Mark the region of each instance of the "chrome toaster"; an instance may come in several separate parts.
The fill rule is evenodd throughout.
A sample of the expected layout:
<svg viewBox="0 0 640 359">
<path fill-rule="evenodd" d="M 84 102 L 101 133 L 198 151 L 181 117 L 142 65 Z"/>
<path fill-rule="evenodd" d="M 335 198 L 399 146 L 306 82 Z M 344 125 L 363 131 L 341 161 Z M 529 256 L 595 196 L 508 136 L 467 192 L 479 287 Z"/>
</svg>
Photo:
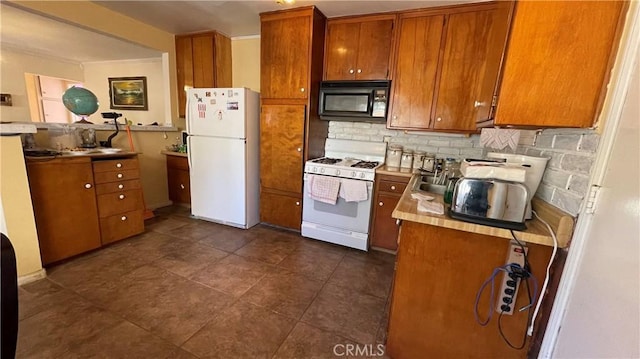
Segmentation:
<svg viewBox="0 0 640 359">
<path fill-rule="evenodd" d="M 461 178 L 455 185 L 450 212 L 451 217 L 460 220 L 485 225 L 517 230 L 526 229 L 525 223 L 525 217 L 528 198 L 528 192 L 526 186 L 521 183 L 492 179 Z"/>
</svg>

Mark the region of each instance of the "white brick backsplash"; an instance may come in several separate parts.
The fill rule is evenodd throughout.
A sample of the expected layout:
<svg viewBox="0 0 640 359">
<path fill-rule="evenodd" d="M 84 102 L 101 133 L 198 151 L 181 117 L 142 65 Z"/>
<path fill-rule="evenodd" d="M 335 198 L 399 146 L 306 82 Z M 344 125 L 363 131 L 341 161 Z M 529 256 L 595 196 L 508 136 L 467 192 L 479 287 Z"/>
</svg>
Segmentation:
<svg viewBox="0 0 640 359">
<path fill-rule="evenodd" d="M 588 192 L 588 188 L 589 178 L 590 177 L 578 175 L 572 175 L 569 181 L 569 184 L 568 189 L 571 191 L 584 196 Z"/>
<path fill-rule="evenodd" d="M 550 168 L 546 170 L 543 177 L 542 182 L 548 185 L 564 189 L 567 189 L 570 176 L 572 176 L 569 173 L 558 171 Z"/>
<path fill-rule="evenodd" d="M 577 151 L 580 140 L 582 136 L 578 135 L 570 134 L 572 135 L 556 135 L 553 146 L 554 149 L 566 150 Z"/>
<path fill-rule="evenodd" d="M 589 156 L 569 154 L 564 154 L 561 163 L 561 168 L 567 171 L 588 175 L 590 174 L 591 169 L 593 162 L 593 157 Z"/>
<path fill-rule="evenodd" d="M 582 139 L 580 143 L 579 150 L 582 151 L 595 152 L 597 149 L 599 142 L 599 136 L 595 134 L 587 134 L 582 136 Z"/>
<path fill-rule="evenodd" d="M 540 198 L 545 201 L 549 203 L 551 202 L 554 191 L 554 187 L 541 183 L 538 188 L 536 193 L 535 196 Z"/>
<path fill-rule="evenodd" d="M 550 203 L 563 210 L 573 215 L 578 215 L 579 211 L 582 204 L 583 196 L 577 195 L 571 192 L 562 190 L 557 188 L 554 192 L 553 197 Z"/>
<path fill-rule="evenodd" d="M 573 215 L 577 214 L 588 189 L 589 175 L 594 162 L 600 136 L 595 131 L 588 129 L 560 129 L 546 129 L 538 135 L 533 146 L 520 144 L 515 153 L 550 158 L 543 180 L 537 191 L 536 196 L 565 210 Z M 356 122 L 330 121 L 328 138 L 382 141 L 384 136 L 388 136 L 390 144 L 398 144 L 413 150 L 419 150 L 434 154 L 439 158 L 453 157 L 458 159 L 467 158 L 478 158 L 494 150 L 483 148 L 479 142 L 480 136 L 476 134 L 466 137 L 449 136 L 437 133 L 406 133 L 402 130 L 388 130 L 385 124 Z M 514 153 L 512 150 L 507 149 L 496 152 Z"/>
</svg>

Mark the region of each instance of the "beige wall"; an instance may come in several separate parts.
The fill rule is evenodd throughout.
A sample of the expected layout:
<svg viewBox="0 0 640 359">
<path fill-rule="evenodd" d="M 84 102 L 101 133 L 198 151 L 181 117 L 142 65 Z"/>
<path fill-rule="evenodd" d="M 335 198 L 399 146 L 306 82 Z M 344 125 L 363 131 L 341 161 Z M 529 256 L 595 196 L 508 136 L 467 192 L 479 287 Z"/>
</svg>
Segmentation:
<svg viewBox="0 0 640 359">
<path fill-rule="evenodd" d="M 147 59 L 116 61 L 95 62 L 83 63 L 84 69 L 84 86 L 92 91 L 97 97 L 100 104 L 99 108 L 91 118 L 91 122 L 98 123 L 104 122 L 99 113 L 115 111 L 110 106 L 110 100 L 108 78 L 113 77 L 133 77 L 142 76 L 146 77 L 147 87 L 148 107 L 148 111 L 138 111 L 116 110 L 119 113 L 135 124 L 141 123 L 147 125 L 156 122 L 163 125 L 166 121 L 170 122 L 170 119 L 165 119 L 165 104 L 163 86 L 163 71 L 161 58 Z"/>
<path fill-rule="evenodd" d="M 40 13 L 105 34 L 111 35 L 118 38 L 164 52 L 169 53 L 169 84 L 171 91 L 171 112 L 173 119 L 178 118 L 177 101 L 177 85 L 174 35 L 115 12 L 86 0 L 76 1 L 8 1 L 23 8 Z"/>
<path fill-rule="evenodd" d="M 31 73 L 73 80 L 82 82 L 84 79 L 84 73 L 80 64 L 67 62 L 57 59 L 29 54 L 2 47 L 0 58 L 0 93 L 7 93 L 12 95 L 12 106 L 0 106 L 0 119 L 4 121 L 29 122 L 31 118 L 28 100 L 25 78 L 25 73 Z"/>
<path fill-rule="evenodd" d="M 42 268 L 38 241 L 24 159 L 22 151 L 20 136 L 0 136 L 0 191 L 6 226 L 8 235 L 15 249 L 17 264 L 17 275 L 21 277 L 39 272 Z"/>
<path fill-rule="evenodd" d="M 232 77 L 233 87 L 245 87 L 260 92 L 260 37 L 244 37 L 232 38 L 232 66 L 233 72 Z"/>
</svg>

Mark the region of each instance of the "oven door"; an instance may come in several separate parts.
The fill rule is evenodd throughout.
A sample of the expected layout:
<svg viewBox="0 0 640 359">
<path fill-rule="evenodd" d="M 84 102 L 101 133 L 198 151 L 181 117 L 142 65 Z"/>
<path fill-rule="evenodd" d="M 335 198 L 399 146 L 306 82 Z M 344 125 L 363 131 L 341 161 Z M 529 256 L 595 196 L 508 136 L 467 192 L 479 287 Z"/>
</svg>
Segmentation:
<svg viewBox="0 0 640 359">
<path fill-rule="evenodd" d="M 305 173 L 304 188 L 303 211 L 303 222 L 307 222 L 327 227 L 331 227 L 343 231 L 350 231 L 364 234 L 368 233 L 371 209 L 373 182 L 369 181 L 365 181 L 367 185 L 368 200 L 357 202 L 347 202 L 342 198 L 339 197 L 335 205 L 329 204 L 314 200 L 310 196 L 308 182 L 309 175 Z"/>
</svg>

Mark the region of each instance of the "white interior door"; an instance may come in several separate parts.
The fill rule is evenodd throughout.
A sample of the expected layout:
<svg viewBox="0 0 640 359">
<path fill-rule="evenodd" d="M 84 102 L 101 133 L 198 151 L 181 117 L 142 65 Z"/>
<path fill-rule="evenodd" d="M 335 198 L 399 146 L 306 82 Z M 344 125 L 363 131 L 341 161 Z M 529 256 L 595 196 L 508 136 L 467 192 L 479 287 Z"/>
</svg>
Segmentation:
<svg viewBox="0 0 640 359">
<path fill-rule="evenodd" d="M 245 168 L 246 144 L 244 140 L 197 136 L 189 136 L 190 175 L 191 195 L 191 209 L 194 216 L 243 227 L 246 225 L 246 172 Z"/>
<path fill-rule="evenodd" d="M 640 105 L 640 76 L 637 62 L 624 105 L 619 125 L 614 136 L 613 146 L 591 224 L 584 238 L 584 249 L 578 265 L 575 277 L 573 289 L 570 293 L 564 318 L 561 322 L 553 357 L 566 358 L 640 358 L 640 169 L 640 121 Z M 640 59 L 640 52 L 635 58 Z"/>
</svg>

